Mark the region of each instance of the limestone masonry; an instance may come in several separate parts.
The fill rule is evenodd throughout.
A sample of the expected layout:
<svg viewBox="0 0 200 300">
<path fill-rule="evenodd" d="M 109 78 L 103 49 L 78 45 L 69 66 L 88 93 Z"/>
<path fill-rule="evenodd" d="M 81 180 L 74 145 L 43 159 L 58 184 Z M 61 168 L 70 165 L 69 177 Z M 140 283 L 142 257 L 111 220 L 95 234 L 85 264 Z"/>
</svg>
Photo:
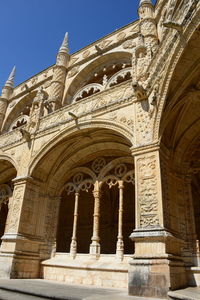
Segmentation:
<svg viewBox="0 0 200 300">
<path fill-rule="evenodd" d="M 67 33 L 57 54 L 57 63 L 14 88 L 15 67 L 3 87 L 0 103 L 0 232 L 1 239 L 0 254 L 0 278 L 43 278 L 67 283 L 119 288 L 126 288 L 130 295 L 165 298 L 168 291 L 190 286 L 200 286 L 200 8 L 200 0 L 158 0 L 154 8 L 151 0 L 141 0 L 138 11 L 139 19 L 73 54 L 69 54 Z"/>
</svg>

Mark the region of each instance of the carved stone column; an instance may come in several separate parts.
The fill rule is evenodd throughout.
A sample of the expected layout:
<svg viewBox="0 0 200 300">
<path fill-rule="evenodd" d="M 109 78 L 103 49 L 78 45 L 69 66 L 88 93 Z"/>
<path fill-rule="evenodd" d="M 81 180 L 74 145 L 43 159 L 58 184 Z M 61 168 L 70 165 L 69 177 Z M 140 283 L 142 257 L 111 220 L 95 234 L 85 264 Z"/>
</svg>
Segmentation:
<svg viewBox="0 0 200 300">
<path fill-rule="evenodd" d="M 90 246 L 90 254 L 95 257 L 98 258 L 99 258 L 100 254 L 100 243 L 99 230 L 100 208 L 100 193 L 99 188 L 93 191 L 94 199 L 94 206 L 93 223 L 93 231 L 92 242 Z"/>
<path fill-rule="evenodd" d="M 9 208 L 5 231 L 5 232 L 2 238 L 2 243 L 0 251 L 0 263 L 2 267 L 0 271 L 0 278 L 37 278 L 39 275 L 39 266 L 40 262 L 39 253 L 39 249 L 41 241 L 39 237 L 35 236 L 35 223 L 36 213 L 34 200 L 32 200 L 34 197 L 35 185 L 32 178 L 28 177 L 18 178 L 13 180 L 14 184 L 13 196 L 9 202 Z"/>
<path fill-rule="evenodd" d="M 166 297 L 169 289 L 176 289 L 185 286 L 186 280 L 184 267 L 182 259 L 180 255 L 180 241 L 170 231 L 165 229 L 164 225 L 165 221 L 164 219 L 163 202 L 164 201 L 162 192 L 160 156 L 159 149 L 155 147 L 138 150 L 133 150 L 133 154 L 135 158 L 135 177 L 136 199 L 136 228 L 133 232 L 130 237 L 135 243 L 135 252 L 129 273 L 129 294 L 147 297 Z"/>
<path fill-rule="evenodd" d="M 77 230 L 78 214 L 78 208 L 79 194 L 77 191 L 75 194 L 74 214 L 73 227 L 72 241 L 71 242 L 70 249 L 70 253 L 73 258 L 75 258 L 77 253 Z"/>
<path fill-rule="evenodd" d="M 123 181 L 120 180 L 119 183 L 119 205 L 118 222 L 118 232 L 117 241 L 116 254 L 116 258 L 123 260 L 124 252 L 123 232 L 123 192 L 124 188 Z"/>
</svg>

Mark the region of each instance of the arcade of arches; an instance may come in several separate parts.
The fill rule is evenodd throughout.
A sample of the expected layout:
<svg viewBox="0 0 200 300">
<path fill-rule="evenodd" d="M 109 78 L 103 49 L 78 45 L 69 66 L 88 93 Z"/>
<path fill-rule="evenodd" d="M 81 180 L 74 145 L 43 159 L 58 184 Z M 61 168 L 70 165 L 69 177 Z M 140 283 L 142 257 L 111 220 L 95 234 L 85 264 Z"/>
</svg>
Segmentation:
<svg viewBox="0 0 200 300">
<path fill-rule="evenodd" d="M 56 57 L 56 63 L 16 87 L 14 83 L 16 69 L 14 67 L 4 86 L 0 100 L 0 278 L 40 278 L 68 283 L 127 289 L 129 295 L 167 299 L 170 291 L 192 286 L 200 287 L 200 94 L 200 0 L 157 0 L 155 5 L 149 0 L 141 0 L 139 6 L 139 19 L 73 54 L 69 53 L 67 33 Z"/>
</svg>

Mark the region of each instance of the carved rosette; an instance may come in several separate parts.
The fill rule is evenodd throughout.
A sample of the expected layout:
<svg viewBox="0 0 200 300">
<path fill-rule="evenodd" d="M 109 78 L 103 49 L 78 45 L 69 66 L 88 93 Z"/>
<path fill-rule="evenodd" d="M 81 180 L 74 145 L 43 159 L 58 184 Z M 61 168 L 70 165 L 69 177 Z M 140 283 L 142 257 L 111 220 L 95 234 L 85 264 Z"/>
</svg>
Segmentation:
<svg viewBox="0 0 200 300">
<path fill-rule="evenodd" d="M 141 156 L 135 158 L 136 172 L 137 176 L 136 177 L 137 201 L 138 213 L 138 224 L 137 224 L 139 228 L 145 228 L 161 226 L 159 216 L 161 217 L 162 213 L 162 206 L 161 201 L 162 203 L 161 192 L 161 186 L 159 178 L 160 170 L 158 154 L 156 152 L 151 154 L 145 154 Z"/>
</svg>

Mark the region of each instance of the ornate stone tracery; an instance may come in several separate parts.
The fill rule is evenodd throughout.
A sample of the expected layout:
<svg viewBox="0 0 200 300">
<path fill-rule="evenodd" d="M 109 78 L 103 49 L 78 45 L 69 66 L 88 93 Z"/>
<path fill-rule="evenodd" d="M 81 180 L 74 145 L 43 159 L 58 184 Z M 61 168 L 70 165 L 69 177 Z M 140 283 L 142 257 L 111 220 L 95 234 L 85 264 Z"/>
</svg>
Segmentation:
<svg viewBox="0 0 200 300">
<path fill-rule="evenodd" d="M 124 64 L 116 65 L 114 63 L 111 69 L 106 67 L 102 70 L 98 71 L 94 74 L 94 78 L 90 80 L 91 83 L 84 85 L 73 97 L 71 102 L 73 103 L 92 95 L 108 89 L 120 83 L 128 80 L 131 79 L 132 73 L 132 69 L 126 66 L 130 64 L 125 63 Z M 120 71 L 119 69 L 119 65 L 120 67 Z"/>
<path fill-rule="evenodd" d="M 78 211 L 78 207 L 81 200 L 81 192 L 87 192 L 91 191 L 94 199 L 93 231 L 93 234 L 91 238 L 92 242 L 90 246 L 90 255 L 94 256 L 99 259 L 100 253 L 100 245 L 99 228 L 101 204 L 101 191 L 104 185 L 108 186 L 110 190 L 114 187 L 117 187 L 119 191 L 119 207 L 118 218 L 119 222 L 118 227 L 118 234 L 116 248 L 116 257 L 121 260 L 123 260 L 124 251 L 124 247 L 122 231 L 123 225 L 123 207 L 125 199 L 123 199 L 124 188 L 125 188 L 124 184 L 127 183 L 135 184 L 134 178 L 134 174 L 133 165 L 125 163 L 122 158 L 113 160 L 111 160 L 105 157 L 98 157 L 91 162 L 83 171 L 75 173 L 67 183 L 64 187 L 64 189 L 67 193 L 67 196 L 74 195 L 74 211 L 73 232 L 71 241 L 70 252 L 71 256 L 75 259 L 77 252 L 77 247 L 78 243 L 77 236 L 77 228 L 78 216 L 82 213 Z"/>
<path fill-rule="evenodd" d="M 28 120 L 29 120 L 29 116 L 25 115 L 22 115 L 19 117 L 11 124 L 9 132 L 10 131 L 16 129 L 26 124 L 27 124 Z"/>
</svg>

